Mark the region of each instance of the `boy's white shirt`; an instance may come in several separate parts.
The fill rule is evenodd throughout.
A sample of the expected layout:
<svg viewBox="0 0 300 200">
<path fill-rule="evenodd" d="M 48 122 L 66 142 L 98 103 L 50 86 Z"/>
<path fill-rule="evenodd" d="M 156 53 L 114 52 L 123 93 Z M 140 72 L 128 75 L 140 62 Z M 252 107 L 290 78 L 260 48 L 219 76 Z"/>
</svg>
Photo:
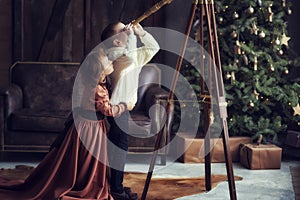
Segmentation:
<svg viewBox="0 0 300 200">
<path fill-rule="evenodd" d="M 112 92 L 110 102 L 112 105 L 116 105 L 122 102 L 126 102 L 129 107 L 129 109 L 133 109 L 137 101 L 137 92 L 138 88 L 139 74 L 143 66 L 148 63 L 159 50 L 160 47 L 152 35 L 146 32 L 147 33 L 143 36 L 139 38 L 144 45 L 141 47 L 137 48 L 137 37 L 133 34 L 128 35 L 128 42 L 127 47 L 114 47 L 107 50 L 108 58 L 114 62 L 114 72 L 110 75 L 112 82 Z"/>
</svg>

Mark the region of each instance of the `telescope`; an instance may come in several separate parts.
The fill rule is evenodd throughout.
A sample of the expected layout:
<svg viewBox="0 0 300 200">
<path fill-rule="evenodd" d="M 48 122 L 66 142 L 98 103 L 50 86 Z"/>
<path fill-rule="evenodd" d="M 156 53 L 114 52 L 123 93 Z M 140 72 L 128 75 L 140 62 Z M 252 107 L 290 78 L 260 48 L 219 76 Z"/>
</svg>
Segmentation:
<svg viewBox="0 0 300 200">
<path fill-rule="evenodd" d="M 139 23 L 151 15 L 156 12 L 165 5 L 168 4 L 169 4 L 174 0 L 163 0 L 157 3 L 148 10 L 145 12 L 138 18 L 132 22 L 133 26 L 137 25 Z"/>
</svg>

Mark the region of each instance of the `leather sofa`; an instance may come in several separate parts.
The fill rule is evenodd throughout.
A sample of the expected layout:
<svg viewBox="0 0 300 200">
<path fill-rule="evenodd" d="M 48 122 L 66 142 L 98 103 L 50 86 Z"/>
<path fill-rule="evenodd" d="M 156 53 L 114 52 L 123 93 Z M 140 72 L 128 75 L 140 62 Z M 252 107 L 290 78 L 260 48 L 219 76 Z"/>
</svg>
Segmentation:
<svg viewBox="0 0 300 200">
<path fill-rule="evenodd" d="M 64 123 L 71 111 L 71 105 L 72 89 L 76 74 L 79 68 L 79 63 L 50 63 L 28 62 L 16 62 L 10 69 L 10 85 L 0 96 L 0 126 L 1 130 L 0 145 L 0 150 L 3 152 L 15 151 L 42 152 L 47 152 L 50 146 L 64 129 Z M 161 119 L 166 117 L 161 105 L 165 107 L 169 93 L 160 87 L 160 71 L 156 65 L 148 64 L 142 68 L 139 80 L 141 86 L 138 90 L 138 101 L 135 108 L 131 113 L 132 120 L 129 123 L 129 130 L 135 133 L 129 136 L 129 151 L 140 153 L 151 152 L 153 149 Z M 170 137 L 170 128 L 173 117 L 173 108 L 169 114 L 169 119 L 162 142 L 162 146 L 170 141 Z M 166 153 L 165 149 L 162 153 L 162 163 L 165 164 L 165 157 Z"/>
</svg>

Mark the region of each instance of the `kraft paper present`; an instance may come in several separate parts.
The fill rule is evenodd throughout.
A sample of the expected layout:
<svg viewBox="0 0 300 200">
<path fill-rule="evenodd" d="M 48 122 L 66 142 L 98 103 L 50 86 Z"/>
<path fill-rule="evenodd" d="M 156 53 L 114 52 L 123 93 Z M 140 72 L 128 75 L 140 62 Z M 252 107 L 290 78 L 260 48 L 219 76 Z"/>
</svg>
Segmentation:
<svg viewBox="0 0 300 200">
<path fill-rule="evenodd" d="M 183 153 L 179 159 L 177 159 L 181 162 L 186 163 L 204 163 L 204 158 L 202 154 L 200 154 L 201 148 L 203 152 L 204 146 L 204 138 L 194 138 L 190 136 L 187 134 L 180 134 L 179 137 L 176 147 L 176 150 L 181 152 Z M 218 138 L 216 139 L 212 139 L 211 138 L 210 143 L 213 147 L 210 152 L 211 152 L 211 162 L 216 163 L 225 162 L 224 150 L 222 138 Z M 240 157 L 239 154 L 239 148 L 240 144 L 245 143 L 250 143 L 252 138 L 248 137 L 231 137 L 230 136 L 229 141 L 230 150 L 233 162 L 239 162 Z"/>
<path fill-rule="evenodd" d="M 240 163 L 244 166 L 249 169 L 280 169 L 281 166 L 282 150 L 281 148 L 275 145 L 271 144 L 259 144 L 261 145 L 253 144 L 241 144 L 240 149 Z"/>
</svg>

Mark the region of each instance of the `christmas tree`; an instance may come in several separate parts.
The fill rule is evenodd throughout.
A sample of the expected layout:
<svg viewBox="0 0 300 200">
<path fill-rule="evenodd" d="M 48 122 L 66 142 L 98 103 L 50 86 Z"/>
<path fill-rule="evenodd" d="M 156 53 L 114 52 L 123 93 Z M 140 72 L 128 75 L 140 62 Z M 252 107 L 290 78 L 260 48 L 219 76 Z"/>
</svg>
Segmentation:
<svg viewBox="0 0 300 200">
<path fill-rule="evenodd" d="M 292 13 L 292 5 L 284 0 L 269 1 L 257 0 L 215 0 L 216 18 L 219 38 L 219 42 L 221 59 L 227 103 L 228 119 L 228 127 L 230 135 L 245 135 L 250 136 L 255 140 L 261 133 L 264 137 L 264 140 L 277 140 L 277 134 L 285 131 L 289 123 L 294 122 L 299 123 L 299 96 L 300 92 L 299 87 L 295 80 L 290 80 L 288 77 L 292 62 L 289 57 L 289 42 L 290 38 L 287 31 L 287 16 Z M 202 77 L 186 63 L 181 72 L 190 81 L 197 93 L 200 93 L 199 80 Z M 200 29 L 194 25 L 194 35 L 190 35 L 196 39 Z M 193 51 L 193 49 L 189 49 L 186 51 Z"/>
</svg>

